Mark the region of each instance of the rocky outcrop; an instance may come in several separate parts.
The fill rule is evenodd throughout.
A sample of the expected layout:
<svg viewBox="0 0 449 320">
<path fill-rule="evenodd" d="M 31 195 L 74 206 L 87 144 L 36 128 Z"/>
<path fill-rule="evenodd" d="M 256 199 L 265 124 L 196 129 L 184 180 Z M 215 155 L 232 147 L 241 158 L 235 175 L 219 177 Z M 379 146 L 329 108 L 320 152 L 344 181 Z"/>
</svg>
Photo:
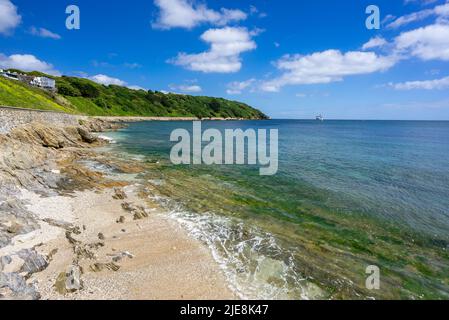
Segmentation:
<svg viewBox="0 0 449 320">
<path fill-rule="evenodd" d="M 2 248 L 9 246 L 15 237 L 27 234 L 39 228 L 42 222 L 31 212 L 26 209 L 26 204 L 19 197 L 22 188 L 43 195 L 55 195 L 71 188 L 76 184 L 95 185 L 98 175 L 76 165 L 76 158 L 86 153 L 93 146 L 99 146 L 106 142 L 96 137 L 92 132 L 108 130 L 120 127 L 101 120 L 88 120 L 78 121 L 75 125 L 63 126 L 54 123 L 34 122 L 14 127 L 7 135 L 0 135 L 0 299 L 38 299 L 39 295 L 34 286 L 26 281 L 34 273 L 40 272 L 46 268 L 51 257 L 43 256 L 37 252 L 35 248 L 24 249 L 1 256 Z M 64 274 L 64 290 L 71 292 L 83 286 L 80 279 L 81 271 L 74 266 Z M 89 250 L 80 244 L 72 237 L 74 242 L 73 247 L 79 256 L 89 254 Z M 67 230 L 69 236 L 76 233 L 71 226 L 60 225 L 60 227 Z M 58 222 L 44 221 L 52 226 Z M 63 164 L 71 164 L 65 168 Z"/>
</svg>

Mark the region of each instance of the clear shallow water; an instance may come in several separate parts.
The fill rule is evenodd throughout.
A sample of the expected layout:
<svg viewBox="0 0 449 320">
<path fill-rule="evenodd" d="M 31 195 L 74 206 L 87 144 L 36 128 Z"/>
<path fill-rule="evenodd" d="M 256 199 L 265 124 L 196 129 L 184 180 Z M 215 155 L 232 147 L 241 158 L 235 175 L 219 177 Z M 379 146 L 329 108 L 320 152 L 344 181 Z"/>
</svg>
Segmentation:
<svg viewBox="0 0 449 320">
<path fill-rule="evenodd" d="M 449 203 L 449 122 L 351 121 L 304 121 L 275 120 L 271 121 L 203 122 L 203 129 L 211 127 L 219 129 L 252 128 L 279 129 L 279 173 L 273 177 L 259 176 L 257 167 L 239 166 L 174 166 L 169 163 L 170 132 L 178 127 L 191 130 L 192 122 L 158 122 L 134 123 L 120 132 L 110 134 L 117 142 L 116 148 L 138 156 L 145 156 L 149 169 L 144 175 L 152 195 L 169 208 L 173 216 L 186 226 L 194 235 L 209 245 L 236 290 L 246 297 L 281 298 L 365 298 L 373 296 L 387 298 L 409 298 L 448 297 Z M 364 286 L 365 268 L 371 264 L 377 264 L 385 274 L 383 289 L 378 292 L 367 291 Z"/>
</svg>

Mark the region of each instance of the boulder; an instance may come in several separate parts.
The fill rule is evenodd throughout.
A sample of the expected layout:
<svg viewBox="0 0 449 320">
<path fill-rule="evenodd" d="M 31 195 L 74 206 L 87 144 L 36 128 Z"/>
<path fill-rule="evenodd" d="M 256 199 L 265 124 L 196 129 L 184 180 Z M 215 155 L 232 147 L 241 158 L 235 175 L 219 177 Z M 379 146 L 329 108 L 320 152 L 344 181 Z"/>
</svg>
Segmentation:
<svg viewBox="0 0 449 320">
<path fill-rule="evenodd" d="M 0 290 L 1 294 L 0 299 L 30 300 L 39 300 L 40 296 L 36 289 L 33 285 L 28 285 L 24 277 L 16 273 L 0 273 Z"/>
<path fill-rule="evenodd" d="M 84 287 L 81 279 L 82 271 L 80 267 L 76 265 L 73 265 L 68 268 L 67 272 L 60 273 L 54 285 L 56 291 L 59 293 L 64 295 L 68 293 L 72 293 L 80 290 Z"/>
<path fill-rule="evenodd" d="M 117 200 L 123 200 L 127 198 L 126 194 L 122 189 L 116 188 L 115 187 L 114 192 L 113 198 Z"/>
<path fill-rule="evenodd" d="M 79 127 L 78 130 L 78 132 L 84 142 L 91 143 L 93 143 L 97 141 L 98 140 L 96 136 L 92 135 L 89 131 L 81 127 Z"/>
</svg>

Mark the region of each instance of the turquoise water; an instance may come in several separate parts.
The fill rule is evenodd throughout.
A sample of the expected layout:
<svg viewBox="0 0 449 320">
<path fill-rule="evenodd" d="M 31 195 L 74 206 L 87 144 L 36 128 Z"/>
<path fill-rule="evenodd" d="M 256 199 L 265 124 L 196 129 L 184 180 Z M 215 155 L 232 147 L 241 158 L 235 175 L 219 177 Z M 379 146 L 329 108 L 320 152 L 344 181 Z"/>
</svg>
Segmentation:
<svg viewBox="0 0 449 320">
<path fill-rule="evenodd" d="M 449 298 L 448 270 L 449 224 L 449 122 L 377 121 L 325 121 L 274 120 L 270 121 L 203 122 L 203 129 L 279 129 L 279 173 L 274 176 L 260 176 L 257 166 L 174 166 L 168 161 L 172 144 L 169 140 L 171 131 L 178 128 L 192 129 L 192 122 L 150 122 L 134 123 L 120 132 L 111 134 L 121 151 L 145 157 L 149 169 L 141 177 L 148 183 L 151 196 L 167 207 L 173 216 L 186 226 L 193 234 L 210 246 L 216 259 L 220 262 L 235 290 L 245 297 L 286 298 Z M 365 267 L 372 264 L 378 265 L 383 273 L 383 289 L 373 292 L 365 288 Z"/>
</svg>

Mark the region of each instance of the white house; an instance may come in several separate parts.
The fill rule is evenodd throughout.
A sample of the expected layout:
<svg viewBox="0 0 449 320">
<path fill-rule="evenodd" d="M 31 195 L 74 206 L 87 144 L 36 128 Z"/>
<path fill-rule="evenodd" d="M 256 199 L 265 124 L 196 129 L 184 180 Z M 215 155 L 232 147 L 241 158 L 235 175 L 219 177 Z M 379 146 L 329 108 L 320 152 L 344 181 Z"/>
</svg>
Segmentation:
<svg viewBox="0 0 449 320">
<path fill-rule="evenodd" d="M 45 77 L 35 77 L 31 82 L 30 84 L 34 86 L 41 87 L 41 88 L 55 90 L 56 88 L 56 83 L 54 79 L 52 79 Z"/>
</svg>

